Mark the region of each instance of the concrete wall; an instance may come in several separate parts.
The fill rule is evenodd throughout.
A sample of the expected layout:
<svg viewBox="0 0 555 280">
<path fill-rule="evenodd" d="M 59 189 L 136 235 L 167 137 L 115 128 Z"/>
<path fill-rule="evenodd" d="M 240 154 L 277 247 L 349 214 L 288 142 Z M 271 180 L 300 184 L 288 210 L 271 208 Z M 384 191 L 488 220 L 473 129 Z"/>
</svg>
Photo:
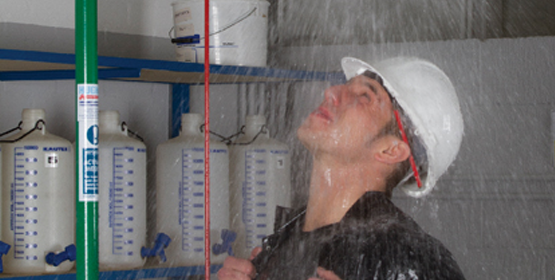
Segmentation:
<svg viewBox="0 0 555 280">
<path fill-rule="evenodd" d="M 458 157 L 430 196 L 420 199 L 409 198 L 399 191 L 394 194 L 394 201 L 420 223 L 424 229 L 442 241 L 454 254 L 468 279 L 554 279 L 555 273 L 552 264 L 555 259 L 555 222 L 552 218 L 555 195 L 554 139 L 551 135 L 550 113 L 555 109 L 555 71 L 555 52 L 552 47 L 555 43 L 555 37 L 541 38 L 449 41 L 393 44 L 292 47 L 280 49 L 280 65 L 304 69 L 339 70 L 339 59 L 344 56 L 354 56 L 372 62 L 399 55 L 422 57 L 435 63 L 450 76 L 458 92 L 465 123 L 465 137 Z M 305 112 L 294 116 L 305 117 L 317 104 L 323 85 L 304 86 L 285 90 L 296 91 L 300 97 L 294 105 Z"/>
</svg>

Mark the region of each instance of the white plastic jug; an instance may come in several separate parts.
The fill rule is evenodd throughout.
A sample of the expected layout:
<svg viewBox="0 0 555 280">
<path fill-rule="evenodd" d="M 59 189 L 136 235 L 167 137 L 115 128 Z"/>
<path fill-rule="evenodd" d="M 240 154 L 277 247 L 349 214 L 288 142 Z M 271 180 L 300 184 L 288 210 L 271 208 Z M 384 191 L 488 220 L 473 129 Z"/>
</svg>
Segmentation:
<svg viewBox="0 0 555 280">
<path fill-rule="evenodd" d="M 172 240 L 165 252 L 167 259 L 166 265 L 175 266 L 204 265 L 204 201 L 205 197 L 204 172 L 204 136 L 201 127 L 204 118 L 199 114 L 182 114 L 182 126 L 180 135 L 158 146 L 156 156 L 157 206 L 157 231 L 167 234 Z M 210 144 L 210 217 L 211 263 L 223 263 L 228 251 L 219 249 L 227 247 L 232 240 L 222 240 L 223 236 L 229 229 L 229 159 L 227 145 L 211 139 Z"/>
<path fill-rule="evenodd" d="M 120 114 L 116 111 L 99 111 L 99 118 L 99 242 L 99 269 L 104 270 L 114 270 L 131 269 L 140 267 L 145 263 L 140 253 L 141 247 L 146 244 L 146 145 L 139 140 L 129 137 L 127 128 L 120 123 Z"/>
<path fill-rule="evenodd" d="M 260 115 L 246 116 L 246 124 L 244 134 L 239 137 L 230 149 L 230 181 L 231 227 L 238 235 L 233 249 L 239 257 L 248 258 L 253 248 L 261 246 L 261 239 L 273 232 L 274 219 L 276 206 L 290 207 L 291 202 L 290 195 L 290 160 L 289 149 L 287 145 L 269 137 L 269 133 L 265 127 L 265 117 Z"/>
<path fill-rule="evenodd" d="M 35 273 L 64 272 L 73 268 L 74 262 L 65 261 L 56 267 L 45 263 L 45 257 L 48 253 L 64 251 L 65 247 L 74 243 L 75 229 L 75 197 L 74 150 L 70 142 L 62 138 L 48 133 L 44 124 L 45 112 L 41 109 L 23 109 L 22 130 L 18 133 L 2 140 L 14 140 L 19 138 L 36 127 L 38 128 L 20 140 L 14 143 L 2 143 L 2 186 L 2 241 L 10 244 L 11 248 L 7 255 L 3 257 L 4 273 Z"/>
</svg>

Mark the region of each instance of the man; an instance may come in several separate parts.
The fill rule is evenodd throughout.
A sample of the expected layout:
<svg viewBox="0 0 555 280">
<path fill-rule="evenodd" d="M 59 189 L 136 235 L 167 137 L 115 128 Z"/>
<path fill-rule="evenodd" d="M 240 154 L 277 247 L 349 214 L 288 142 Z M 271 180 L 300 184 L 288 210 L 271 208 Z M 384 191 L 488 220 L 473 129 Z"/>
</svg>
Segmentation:
<svg viewBox="0 0 555 280">
<path fill-rule="evenodd" d="M 341 65 L 349 82 L 326 89 L 324 101 L 305 121 L 297 132 L 299 139 L 314 157 L 307 207 L 294 212 L 279 210 L 276 221 L 286 221 L 276 227 L 276 233 L 265 239 L 262 247 L 254 250 L 250 261 L 228 257 L 218 275 L 219 279 L 311 279 L 315 277 L 327 279 L 464 279 L 460 269 L 447 249 L 437 240 L 425 233 L 413 220 L 392 204 L 389 198 L 394 187 L 400 185 L 410 196 L 419 197 L 430 192 L 438 178 L 456 157 L 462 137 L 463 125 L 458 100 L 451 82 L 441 70 L 429 62 L 413 58 L 398 58 L 385 61 L 373 67 L 355 58 L 344 58 Z"/>
</svg>

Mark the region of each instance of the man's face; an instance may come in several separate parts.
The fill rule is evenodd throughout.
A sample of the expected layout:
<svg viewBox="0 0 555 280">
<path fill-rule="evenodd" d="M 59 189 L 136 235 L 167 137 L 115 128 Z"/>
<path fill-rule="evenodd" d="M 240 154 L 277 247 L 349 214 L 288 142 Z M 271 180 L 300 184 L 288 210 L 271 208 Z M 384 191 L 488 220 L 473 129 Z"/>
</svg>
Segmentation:
<svg viewBox="0 0 555 280">
<path fill-rule="evenodd" d="M 298 136 L 302 143 L 317 157 L 320 153 L 329 154 L 350 160 L 354 160 L 358 157 L 367 157 L 371 151 L 371 144 L 385 125 L 392 121 L 393 107 L 387 92 L 377 81 L 362 75 L 355 77 L 343 85 L 332 86 L 326 90 L 324 100 L 320 106 L 312 112 L 297 131 Z"/>
</svg>

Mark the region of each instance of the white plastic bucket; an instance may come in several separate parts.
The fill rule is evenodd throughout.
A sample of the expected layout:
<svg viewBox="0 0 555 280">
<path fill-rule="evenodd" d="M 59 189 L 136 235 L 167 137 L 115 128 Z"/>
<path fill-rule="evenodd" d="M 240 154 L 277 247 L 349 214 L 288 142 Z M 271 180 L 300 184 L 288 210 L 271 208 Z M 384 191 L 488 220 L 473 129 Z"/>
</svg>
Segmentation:
<svg viewBox="0 0 555 280">
<path fill-rule="evenodd" d="M 252 66 L 265 67 L 267 58 L 267 31 L 269 2 L 262 0 L 210 0 L 210 64 L 231 65 Z M 174 34 L 176 38 L 191 36 L 196 34 L 200 35 L 200 42 L 193 44 L 176 45 L 176 60 L 183 62 L 204 63 L 205 44 L 204 39 L 205 35 L 204 0 L 190 0 L 173 3 Z"/>
</svg>

